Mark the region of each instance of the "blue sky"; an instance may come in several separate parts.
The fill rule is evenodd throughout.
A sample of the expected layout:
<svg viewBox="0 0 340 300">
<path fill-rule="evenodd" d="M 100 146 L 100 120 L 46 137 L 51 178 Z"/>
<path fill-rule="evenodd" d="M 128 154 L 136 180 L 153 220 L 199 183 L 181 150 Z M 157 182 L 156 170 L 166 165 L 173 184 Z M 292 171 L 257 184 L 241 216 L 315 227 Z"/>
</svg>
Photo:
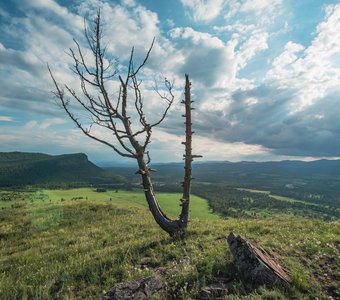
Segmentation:
<svg viewBox="0 0 340 300">
<path fill-rule="evenodd" d="M 74 47 L 73 37 L 86 49 L 83 33 L 83 17 L 90 21 L 97 9 L 101 8 L 104 25 L 105 40 L 108 44 L 108 54 L 118 58 L 117 68 L 123 75 L 132 45 L 136 50 L 136 61 L 141 60 L 155 36 L 156 42 L 149 61 L 142 73 L 145 105 L 149 119 L 156 118 L 164 106 L 152 88 L 154 81 L 164 75 L 174 81 L 176 99 L 168 117 L 160 127 L 154 130 L 150 151 L 154 162 L 181 161 L 183 150 L 182 108 L 179 103 L 183 96 L 184 74 L 189 72 L 192 82 L 192 93 L 195 100 L 194 123 L 195 130 L 194 143 L 195 152 L 203 155 L 205 160 L 261 160 L 340 158 L 340 3 L 332 0 L 204 0 L 143 1 L 131 0 L 114 1 L 94 0 L 7 0 L 0 3 L 0 151 L 29 151 L 55 154 L 85 152 L 94 162 L 123 160 L 110 149 L 84 136 L 67 117 L 57 104 L 51 92 L 54 88 L 45 64 L 50 65 L 58 82 L 68 84 L 79 92 L 79 83 L 70 70 L 73 62 L 66 53 L 68 49 Z M 114 79 L 106 84 L 114 96 L 118 82 Z M 112 140 L 112 136 L 98 129 L 94 129 L 98 136 Z M 75 110 L 81 118 L 86 116 L 81 111 Z"/>
</svg>

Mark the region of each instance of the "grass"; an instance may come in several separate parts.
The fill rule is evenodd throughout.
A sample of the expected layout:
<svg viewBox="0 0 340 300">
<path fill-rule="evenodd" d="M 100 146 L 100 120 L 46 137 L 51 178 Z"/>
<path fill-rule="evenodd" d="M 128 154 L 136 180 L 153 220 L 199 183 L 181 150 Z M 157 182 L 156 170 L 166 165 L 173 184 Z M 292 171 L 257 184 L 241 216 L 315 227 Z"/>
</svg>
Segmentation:
<svg viewBox="0 0 340 300">
<path fill-rule="evenodd" d="M 92 189 L 88 188 L 80 188 L 82 189 L 58 190 L 44 190 L 40 192 L 46 195 L 46 197 L 52 201 L 57 201 L 61 199 L 68 200 L 81 197 L 89 200 L 90 201 L 108 201 L 114 204 L 126 206 L 126 205 L 136 207 L 148 207 L 145 198 L 144 193 L 140 191 L 108 191 L 99 193 Z M 190 205 L 190 215 L 191 219 L 205 219 L 216 220 L 220 218 L 217 215 L 212 213 L 209 208 L 207 201 L 200 197 L 191 194 Z M 178 216 L 180 212 L 180 206 L 179 206 L 181 194 L 177 193 L 161 193 L 157 194 L 159 202 L 164 212 L 169 216 L 174 218 Z"/>
<path fill-rule="evenodd" d="M 44 190 L 33 193 L 16 193 L 10 201 L 0 201 L 0 299 L 96 299 L 116 283 L 152 274 L 155 267 L 165 266 L 174 271 L 173 276 L 169 281 L 167 290 L 157 299 L 185 299 L 197 297 L 200 286 L 211 281 L 215 275 L 228 273 L 234 278 L 229 288 L 230 294 L 226 299 L 328 299 L 329 295 L 339 295 L 340 289 L 338 278 L 340 274 L 339 250 L 340 238 L 340 227 L 338 222 L 327 222 L 289 217 L 276 217 L 255 220 L 243 219 L 231 219 L 223 220 L 211 213 L 204 199 L 193 197 L 191 210 L 192 218 L 187 239 L 183 241 L 173 241 L 157 227 L 146 207 L 144 198 L 141 192 L 114 192 L 98 193 L 88 189 L 75 190 Z M 232 262 L 232 258 L 224 238 L 232 230 L 259 243 L 267 250 L 279 253 L 283 264 L 290 270 L 293 283 L 289 289 L 277 287 L 255 286 L 248 282 L 244 282 Z M 179 194 L 160 194 L 159 199 L 168 214 L 177 216 Z M 146 257 L 153 263 L 145 269 L 141 263 Z"/>
</svg>

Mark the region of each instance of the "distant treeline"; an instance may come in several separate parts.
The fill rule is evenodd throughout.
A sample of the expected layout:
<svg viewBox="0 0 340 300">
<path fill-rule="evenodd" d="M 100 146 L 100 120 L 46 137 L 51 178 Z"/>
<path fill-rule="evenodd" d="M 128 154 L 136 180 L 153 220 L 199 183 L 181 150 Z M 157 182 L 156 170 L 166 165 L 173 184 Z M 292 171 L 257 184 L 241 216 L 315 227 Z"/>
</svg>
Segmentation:
<svg viewBox="0 0 340 300">
<path fill-rule="evenodd" d="M 307 202 L 297 201 L 288 201 L 275 199 L 268 194 L 255 192 L 251 192 L 228 187 L 224 187 L 219 185 L 196 185 L 194 190 L 196 195 L 203 197 L 207 199 L 212 210 L 226 217 L 251 217 L 266 216 L 274 214 L 291 214 L 304 217 L 315 218 L 326 220 L 340 219 L 340 210 L 333 206 L 325 205 L 324 196 L 314 198 L 305 195 L 304 198 L 312 201 Z"/>
</svg>

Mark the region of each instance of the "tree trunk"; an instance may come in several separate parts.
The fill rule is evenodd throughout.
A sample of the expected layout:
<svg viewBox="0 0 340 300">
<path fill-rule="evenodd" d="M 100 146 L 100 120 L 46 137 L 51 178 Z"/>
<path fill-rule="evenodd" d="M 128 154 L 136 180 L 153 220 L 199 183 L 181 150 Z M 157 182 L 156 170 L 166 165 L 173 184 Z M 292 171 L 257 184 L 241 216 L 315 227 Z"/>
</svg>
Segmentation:
<svg viewBox="0 0 340 300">
<path fill-rule="evenodd" d="M 174 236 L 182 229 L 178 220 L 173 220 L 169 219 L 161 209 L 157 200 L 154 192 L 153 187 L 150 176 L 150 172 L 148 167 L 143 157 L 138 159 L 139 171 L 142 178 L 142 182 L 146 199 L 150 210 L 155 220 L 159 226 L 171 236 Z"/>
<path fill-rule="evenodd" d="M 191 184 L 192 177 L 191 176 L 192 169 L 191 165 L 194 157 L 200 157 L 192 155 L 192 136 L 191 109 L 192 111 L 191 104 L 192 102 L 190 96 L 190 85 L 189 76 L 185 75 L 186 80 L 185 89 L 185 100 L 181 102 L 185 105 L 185 116 L 186 134 L 186 140 L 181 144 L 185 144 L 185 152 L 184 156 L 185 162 L 185 172 L 183 184 L 183 195 L 181 201 L 182 210 L 178 220 L 170 220 L 161 209 L 154 192 L 151 180 L 149 167 L 148 166 L 144 159 L 144 153 L 137 158 L 138 164 L 146 199 L 150 210 L 157 224 L 171 236 L 183 238 L 185 235 L 188 222 Z"/>
<path fill-rule="evenodd" d="M 186 140 L 181 144 L 185 144 L 185 153 L 184 157 L 185 161 L 185 167 L 184 165 L 185 172 L 183 184 L 183 193 L 181 201 L 182 210 L 180 215 L 180 219 L 183 224 L 183 227 L 186 229 L 188 221 L 189 215 L 190 192 L 191 188 L 191 184 L 192 176 L 191 178 L 192 168 L 191 164 L 193 160 L 192 153 L 192 137 L 193 131 L 192 133 L 191 110 L 192 110 L 191 105 L 192 101 L 191 100 L 190 88 L 191 84 L 189 80 L 189 77 L 186 73 L 185 77 L 186 81 L 185 88 L 185 98 L 184 102 L 185 108 L 185 113 L 184 118 L 185 116 L 186 136 Z"/>
</svg>

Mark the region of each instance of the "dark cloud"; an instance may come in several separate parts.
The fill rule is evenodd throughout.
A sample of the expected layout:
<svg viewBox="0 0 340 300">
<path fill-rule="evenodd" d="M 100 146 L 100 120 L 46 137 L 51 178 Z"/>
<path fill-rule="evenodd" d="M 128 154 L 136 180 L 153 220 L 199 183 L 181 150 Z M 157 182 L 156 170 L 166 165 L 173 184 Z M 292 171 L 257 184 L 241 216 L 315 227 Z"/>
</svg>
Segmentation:
<svg viewBox="0 0 340 300">
<path fill-rule="evenodd" d="M 184 74 L 186 73 L 191 75 L 191 78 L 195 79 L 198 83 L 203 84 L 206 86 L 213 86 L 220 80 L 226 76 L 226 74 L 230 74 L 231 70 L 227 70 L 232 63 L 225 48 L 218 48 L 202 47 L 201 45 L 197 46 L 192 45 L 186 52 L 188 54 L 185 59 L 185 62 L 180 66 L 179 70 L 179 74 Z"/>
<path fill-rule="evenodd" d="M 49 80 L 46 73 L 46 86 L 51 86 L 51 88 L 46 87 L 45 89 L 38 87 L 25 85 L 23 81 L 19 78 L 9 77 L 11 78 L 4 78 L 0 83 L 0 87 L 1 91 L 0 100 L 1 107 L 18 111 L 22 111 L 27 113 L 39 113 L 45 115 L 58 115 L 58 112 L 60 109 L 55 102 L 54 97 L 51 91 L 53 87 L 48 80 Z"/>
<path fill-rule="evenodd" d="M 177 74 L 190 74 L 191 78 L 200 84 L 210 88 L 218 86 L 223 80 L 234 78 L 236 71 L 236 65 L 234 53 L 234 46 L 229 44 L 225 44 L 222 40 L 207 33 L 199 32 L 189 27 L 187 28 L 176 28 L 170 31 L 170 35 L 176 47 L 181 49 L 180 54 L 180 58 L 174 68 Z"/>
<path fill-rule="evenodd" d="M 196 126 L 200 134 L 211 137 L 217 140 L 228 142 L 243 142 L 247 144 L 260 145 L 271 150 L 276 155 L 321 157 L 328 156 L 340 156 L 340 121 L 339 117 L 340 107 L 338 93 L 330 94 L 312 105 L 300 111 L 292 113 L 293 109 L 292 104 L 295 94 L 295 90 L 283 89 L 263 85 L 251 90 L 235 92 L 232 96 L 231 103 L 225 115 L 220 112 L 200 112 L 201 116 L 200 120 Z"/>
</svg>

